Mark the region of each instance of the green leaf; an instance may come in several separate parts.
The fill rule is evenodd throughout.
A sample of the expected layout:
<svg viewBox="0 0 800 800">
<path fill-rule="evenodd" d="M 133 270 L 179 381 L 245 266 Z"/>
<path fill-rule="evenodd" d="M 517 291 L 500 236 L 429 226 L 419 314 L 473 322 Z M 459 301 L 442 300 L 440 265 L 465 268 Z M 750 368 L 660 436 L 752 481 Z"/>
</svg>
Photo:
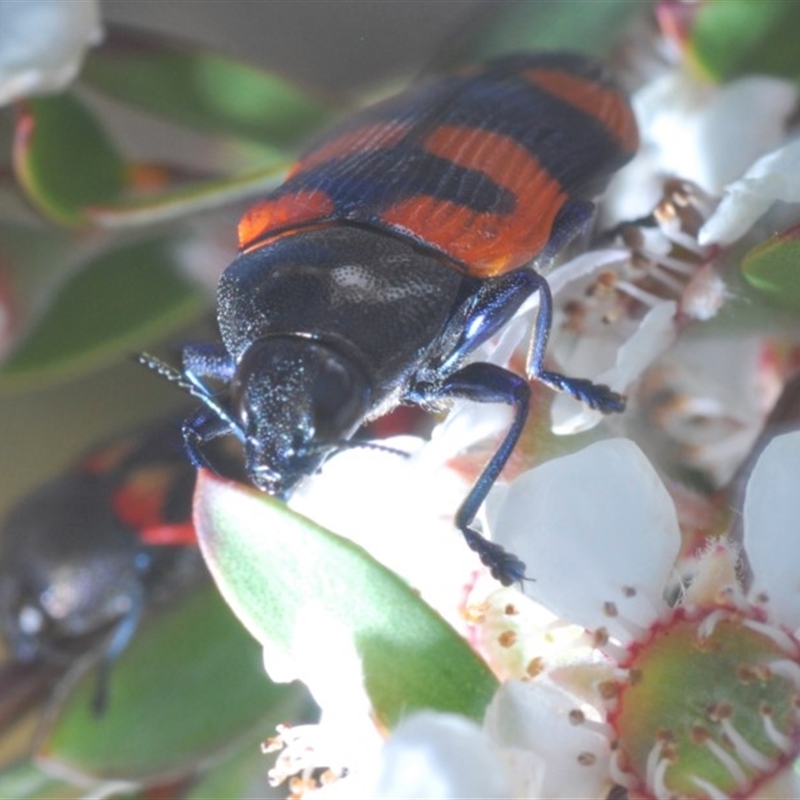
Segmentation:
<svg viewBox="0 0 800 800">
<path fill-rule="evenodd" d="M 84 207 L 112 202 L 122 193 L 125 180 L 125 164 L 98 122 L 82 103 L 69 93 L 30 99 L 20 106 L 13 157 L 14 168 L 18 181 L 32 203 L 46 216 L 62 224 L 76 224 L 84 222 Z"/>
<path fill-rule="evenodd" d="M 281 161 L 277 163 L 243 175 L 194 183 L 190 185 L 158 192 L 143 197 L 126 199 L 112 205 L 98 206 L 87 211 L 88 218 L 97 225 L 108 228 L 121 228 L 136 227 L 179 219 L 189 215 L 266 193 L 275 187 L 283 177 L 291 162 Z"/>
<path fill-rule="evenodd" d="M 0 354 L 6 355 L 43 312 L 58 287 L 81 261 L 80 245 L 67 230 L 0 222 Z"/>
<path fill-rule="evenodd" d="M 319 616 L 326 628 L 319 631 L 321 641 L 331 634 L 328 619 L 351 639 L 341 643 L 345 653 L 353 646 L 361 662 L 364 684 L 378 719 L 390 727 L 411 710 L 428 708 L 459 713 L 480 721 L 498 683 L 487 667 L 460 636 L 402 580 L 372 558 L 367 552 L 350 541 L 325 530 L 289 510 L 283 503 L 259 492 L 201 473 L 194 508 L 201 548 L 224 597 L 251 633 L 265 645 L 266 652 L 284 660 L 299 656 L 293 649 L 297 642 L 313 639 L 318 631 L 299 629 Z M 327 656 L 322 649 L 312 657 L 325 665 Z M 360 676 L 342 676 L 343 686 Z"/>
<path fill-rule="evenodd" d="M 492 16 L 487 25 L 483 24 L 478 35 L 474 37 L 462 58 L 481 59 L 508 53 L 541 49 L 566 49 L 577 50 L 600 57 L 608 55 L 620 40 L 627 26 L 635 15 L 646 13 L 653 5 L 647 0 L 571 0 L 567 3 L 556 0 L 497 4 L 488 11 Z"/>
<path fill-rule="evenodd" d="M 92 87 L 146 111 L 202 131 L 247 138 L 279 146 L 293 145 L 303 136 L 319 127 L 330 115 L 329 105 L 277 76 L 245 63 L 162 37 L 112 28 L 103 46 L 92 50 L 84 66 L 81 78 Z"/>
<path fill-rule="evenodd" d="M 159 777 L 179 775 L 251 732 L 254 746 L 282 720 L 300 688 L 295 685 L 274 685 L 265 675 L 259 647 L 240 626 L 211 584 L 205 585 L 168 610 L 144 622 L 133 641 L 112 668 L 108 710 L 98 719 L 90 710 L 97 675 L 91 669 L 83 675 L 62 704 L 57 703 L 41 734 L 37 756 L 44 767 L 105 780 L 153 780 Z"/>
<path fill-rule="evenodd" d="M 97 366 L 164 336 L 168 331 L 186 323 L 205 303 L 205 294 L 179 272 L 175 240 L 161 239 L 133 244 L 101 255 L 66 283 L 53 303 L 30 334 L 0 369 L 0 389 L 27 386 Z"/>
<path fill-rule="evenodd" d="M 706 0 L 698 6 L 690 28 L 689 47 L 691 54 L 704 71 L 719 82 L 745 74 L 771 74 L 796 80 L 800 78 L 800 62 L 798 58 L 797 35 L 800 28 L 800 3 L 783 0 Z"/>
<path fill-rule="evenodd" d="M 742 274 L 751 285 L 763 292 L 773 300 L 796 311 L 800 311 L 800 226 L 796 226 L 766 240 L 748 252 L 742 261 Z"/>
<path fill-rule="evenodd" d="M 251 800 L 249 798 L 262 796 L 266 783 L 266 773 L 269 762 L 267 758 L 252 741 L 247 741 L 245 746 L 236 750 L 221 763 L 217 764 L 184 796 L 183 800 L 209 800 L 209 798 L 225 798 L 225 800 Z M 257 788 L 262 792 L 256 793 Z"/>
</svg>

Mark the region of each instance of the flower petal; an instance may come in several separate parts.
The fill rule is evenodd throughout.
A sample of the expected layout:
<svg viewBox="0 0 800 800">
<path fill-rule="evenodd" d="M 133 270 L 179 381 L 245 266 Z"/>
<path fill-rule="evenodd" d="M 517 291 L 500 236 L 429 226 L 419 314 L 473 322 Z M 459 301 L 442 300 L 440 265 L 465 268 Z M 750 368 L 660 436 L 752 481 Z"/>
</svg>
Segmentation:
<svg viewBox="0 0 800 800">
<path fill-rule="evenodd" d="M 437 800 L 448 798 L 505 798 L 511 796 L 505 771 L 486 734 L 474 723 L 458 715 L 421 712 L 410 716 L 399 725 L 384 747 L 374 790 L 368 796 L 375 798 L 404 800 L 408 798 Z"/>
<path fill-rule="evenodd" d="M 369 551 L 372 556 L 405 579 L 456 628 L 464 628 L 459 609 L 463 599 L 464 588 L 480 565 L 476 555 L 465 546 L 463 538 L 453 524 L 452 516 L 468 491 L 468 484 L 453 471 L 444 467 L 444 460 L 459 451 L 445 452 L 436 444 L 430 457 L 422 441 L 409 435 L 382 440 L 379 444 L 410 454 L 405 458 L 396 452 L 371 448 L 354 448 L 343 451 L 325 463 L 320 473 L 304 483 L 290 500 L 290 506 L 319 524 L 354 541 Z"/>
<path fill-rule="evenodd" d="M 800 470 L 800 431 L 774 437 L 761 453 L 748 482 L 743 510 L 744 522 L 744 546 L 754 577 L 750 595 L 754 596 L 763 592 L 769 599 L 768 608 L 773 621 L 793 629 L 800 627 L 800 573 L 795 555 L 797 551 L 797 530 L 800 517 L 800 494 L 797 487 Z"/>
<path fill-rule="evenodd" d="M 99 4 L 96 0 L 25 0 L 25 2 L 0 2 L 0 106 L 30 95 L 59 91 L 65 87 L 78 73 L 85 52 L 88 47 L 99 42 L 102 37 Z"/>
<path fill-rule="evenodd" d="M 609 329 L 606 343 L 599 336 L 587 337 L 573 353 L 573 358 L 564 364 L 565 372 L 590 377 L 597 383 L 606 384 L 616 391 L 624 393 L 637 378 L 660 356 L 669 348 L 676 336 L 675 316 L 678 305 L 672 301 L 662 301 L 652 307 L 626 340 L 620 343 L 611 341 L 615 333 Z M 561 435 L 576 433 L 592 428 L 602 420 L 602 414 L 566 395 L 559 395 L 554 401 L 551 413 L 554 433 Z M 590 369 L 589 363 L 598 364 L 597 356 L 603 344 L 613 344 L 616 351 L 614 364 L 602 372 Z M 587 362 L 587 367 L 581 366 L 580 361 Z"/>
<path fill-rule="evenodd" d="M 484 722 L 484 729 L 503 752 L 509 763 L 514 797 L 579 798 L 605 797 L 611 786 L 609 767 L 611 753 L 609 739 L 593 724 L 576 724 L 576 717 L 570 713 L 578 711 L 579 718 L 583 713 L 577 700 L 561 690 L 540 682 L 508 681 L 501 686 L 489 707 Z"/>
<path fill-rule="evenodd" d="M 526 560 L 530 581 L 525 582 L 525 593 L 564 619 L 595 629 L 603 627 L 622 641 L 630 638 L 621 617 L 608 616 L 606 603 L 614 603 L 626 619 L 645 626 L 656 619 L 664 608 L 661 595 L 679 549 L 680 537 L 674 505 L 653 467 L 635 444 L 625 439 L 608 439 L 594 444 L 577 453 L 548 462 L 520 476 L 511 484 L 504 504 L 490 524 L 493 539 Z"/>
<path fill-rule="evenodd" d="M 649 440 L 664 453 L 669 453 L 683 469 L 691 469 L 702 475 L 715 486 L 722 486 L 729 481 L 752 449 L 753 444 L 762 429 L 766 412 L 773 406 L 782 385 L 779 363 L 772 355 L 763 337 L 753 335 L 730 337 L 680 337 L 647 375 L 646 388 L 637 395 L 639 412 L 649 421 Z"/>
<path fill-rule="evenodd" d="M 800 139 L 769 153 L 752 164 L 743 177 L 727 186 L 723 198 L 715 212 L 700 230 L 698 238 L 702 245 L 716 243 L 727 245 L 742 237 L 762 215 L 778 200 L 795 203 L 800 201 Z"/>
</svg>

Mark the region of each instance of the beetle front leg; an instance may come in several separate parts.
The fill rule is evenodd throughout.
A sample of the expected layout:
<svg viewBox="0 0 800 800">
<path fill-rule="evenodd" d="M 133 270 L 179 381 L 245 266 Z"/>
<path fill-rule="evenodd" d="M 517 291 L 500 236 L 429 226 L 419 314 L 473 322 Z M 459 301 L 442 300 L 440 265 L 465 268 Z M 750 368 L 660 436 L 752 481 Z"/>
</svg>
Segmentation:
<svg viewBox="0 0 800 800">
<path fill-rule="evenodd" d="M 217 472 L 203 451 L 203 445 L 215 438 L 226 435 L 233 434 L 243 441 L 243 435 L 239 426 L 235 424 L 230 415 L 226 412 L 224 417 L 220 415 L 221 407 L 213 409 L 201 407 L 182 423 L 181 429 L 186 452 L 194 467 L 198 469 L 205 468 Z"/>
<path fill-rule="evenodd" d="M 184 374 L 195 382 L 201 377 L 209 377 L 225 382 L 230 382 L 234 376 L 235 365 L 229 353 L 222 343 L 213 342 L 205 343 L 191 343 L 184 346 L 182 350 L 182 361 Z"/>
<path fill-rule="evenodd" d="M 191 461 L 196 468 L 213 468 L 203 452 L 202 446 L 209 441 L 220 436 L 232 434 L 243 441 L 243 433 L 240 425 L 225 403 L 211 393 L 200 378 L 210 378 L 229 384 L 235 374 L 235 363 L 222 343 L 194 343 L 184 346 L 182 351 L 183 375 L 198 390 L 200 399 L 204 402 L 205 407 L 199 409 L 182 424 L 182 431 L 185 447 Z"/>
<path fill-rule="evenodd" d="M 478 362 L 465 366 L 439 384 L 418 384 L 409 395 L 408 400 L 424 404 L 448 398 L 457 398 L 486 403 L 506 403 L 514 407 L 514 419 L 505 437 L 491 458 L 456 514 L 455 523 L 464 536 L 469 547 L 475 551 L 494 577 L 506 586 L 519 582 L 525 578 L 525 564 L 517 557 L 483 537 L 472 525 L 479 509 L 509 458 L 520 436 L 528 414 L 530 391 L 528 384 L 523 378 L 496 365 Z"/>
</svg>

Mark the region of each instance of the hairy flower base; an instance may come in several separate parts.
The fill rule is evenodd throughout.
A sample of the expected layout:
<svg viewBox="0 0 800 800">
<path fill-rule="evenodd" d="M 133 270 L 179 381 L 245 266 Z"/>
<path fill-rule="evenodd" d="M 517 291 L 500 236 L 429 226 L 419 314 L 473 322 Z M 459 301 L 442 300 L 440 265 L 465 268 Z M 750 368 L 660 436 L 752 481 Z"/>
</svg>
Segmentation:
<svg viewBox="0 0 800 800">
<path fill-rule="evenodd" d="M 617 735 L 615 759 L 621 778 L 634 797 L 716 798 L 749 796 L 797 756 L 800 746 L 800 669 L 797 640 L 753 615 L 737 610 L 717 608 L 697 616 L 679 610 L 671 621 L 653 626 L 649 637 L 631 646 L 629 658 L 618 665 L 627 673 L 617 690 L 617 707 L 608 717 Z"/>
</svg>

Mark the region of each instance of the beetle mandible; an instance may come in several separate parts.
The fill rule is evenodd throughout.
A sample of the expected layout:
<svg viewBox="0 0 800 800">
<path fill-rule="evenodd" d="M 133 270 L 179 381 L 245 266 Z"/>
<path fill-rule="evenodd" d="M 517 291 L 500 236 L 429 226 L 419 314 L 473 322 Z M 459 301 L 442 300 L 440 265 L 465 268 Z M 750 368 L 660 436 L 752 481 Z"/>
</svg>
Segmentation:
<svg viewBox="0 0 800 800">
<path fill-rule="evenodd" d="M 517 442 L 527 416 L 530 394 L 527 379 L 497 365 L 469 361 L 469 355 L 503 327 L 530 295 L 539 292 L 539 309 L 527 365 L 527 374 L 606 413 L 623 411 L 624 398 L 607 387 L 545 369 L 544 360 L 553 311 L 548 282 L 534 268 L 546 265 L 593 216 L 592 199 L 636 150 L 639 136 L 629 102 L 603 67 L 580 54 L 547 53 L 509 56 L 413 87 L 337 123 L 299 159 L 284 183 L 246 213 L 239 225 L 239 254 L 223 274 L 218 288 L 218 320 L 222 342 L 186 345 L 181 373 L 146 354 L 139 359 L 201 400 L 204 405 L 182 426 L 186 447 L 195 466 L 207 466 L 203 446 L 218 435 L 233 434 L 242 441 L 249 478 L 260 489 L 283 499 L 363 424 L 404 403 L 436 408 L 454 398 L 512 405 L 514 414 L 510 428 L 455 516 L 455 523 L 492 574 L 506 586 L 524 578 L 525 564 L 485 538 L 473 526 L 477 512 Z M 206 384 L 208 378 L 224 382 L 228 391 L 217 397 Z"/>
</svg>

